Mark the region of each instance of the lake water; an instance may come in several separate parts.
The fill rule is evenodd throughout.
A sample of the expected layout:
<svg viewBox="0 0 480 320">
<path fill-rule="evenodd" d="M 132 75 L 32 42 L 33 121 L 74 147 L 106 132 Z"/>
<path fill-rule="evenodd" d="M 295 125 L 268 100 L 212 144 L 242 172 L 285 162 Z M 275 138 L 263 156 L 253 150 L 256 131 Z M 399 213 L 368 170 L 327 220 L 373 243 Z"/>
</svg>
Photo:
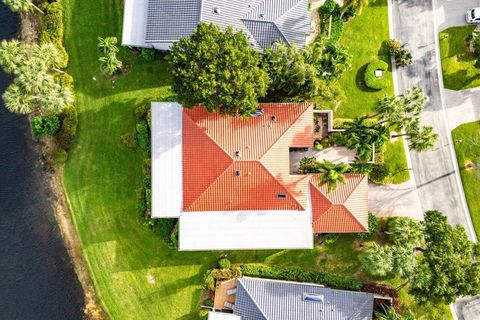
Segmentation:
<svg viewBox="0 0 480 320">
<path fill-rule="evenodd" d="M 46 319 L 50 320 L 63 319 L 82 319 L 83 295 L 55 221 L 53 211 L 49 203 L 45 186 L 42 184 L 41 169 L 31 136 L 28 122 L 25 117 L 8 113 L 0 100 L 0 319 Z M 0 0 L 0 40 L 14 37 L 19 24 L 18 16 L 10 12 Z M 0 96 L 4 91 L 12 79 L 0 71 Z"/>
</svg>

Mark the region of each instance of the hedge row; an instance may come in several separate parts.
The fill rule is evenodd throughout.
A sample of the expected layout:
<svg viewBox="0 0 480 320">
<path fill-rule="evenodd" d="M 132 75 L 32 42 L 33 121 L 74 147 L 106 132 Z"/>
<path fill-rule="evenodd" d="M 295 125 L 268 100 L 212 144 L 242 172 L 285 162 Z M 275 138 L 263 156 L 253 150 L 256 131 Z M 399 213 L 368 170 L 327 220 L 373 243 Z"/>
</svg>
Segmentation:
<svg viewBox="0 0 480 320">
<path fill-rule="evenodd" d="M 371 61 L 367 66 L 364 76 L 365 84 L 368 88 L 379 90 L 383 89 L 387 87 L 387 83 L 386 78 L 384 73 L 388 70 L 388 65 L 385 61 L 379 60 Z M 381 70 L 383 74 L 378 79 L 375 74 L 376 70 Z"/>
<path fill-rule="evenodd" d="M 362 284 L 360 281 L 347 277 L 340 276 L 327 273 L 308 271 L 297 268 L 281 268 L 269 266 L 250 264 L 239 265 L 244 276 L 258 277 L 263 278 L 282 280 L 300 282 L 306 282 L 320 284 L 333 288 L 355 291 L 360 291 L 362 288 Z"/>
<path fill-rule="evenodd" d="M 63 44 L 64 29 L 63 22 L 63 5 L 59 2 L 52 2 L 50 3 L 46 2 L 41 6 L 45 14 L 40 16 L 40 21 L 41 25 L 39 37 L 39 41 L 41 44 L 48 43 L 53 43 L 61 53 L 63 58 L 60 67 L 65 68 L 67 67 L 69 58 Z"/>
<path fill-rule="evenodd" d="M 77 112 L 74 106 L 69 106 L 63 110 L 61 116 L 62 122 L 62 126 L 60 131 L 57 135 L 58 146 L 65 150 L 69 150 L 74 144 L 76 139 L 76 134 L 77 130 L 78 120 Z"/>
</svg>

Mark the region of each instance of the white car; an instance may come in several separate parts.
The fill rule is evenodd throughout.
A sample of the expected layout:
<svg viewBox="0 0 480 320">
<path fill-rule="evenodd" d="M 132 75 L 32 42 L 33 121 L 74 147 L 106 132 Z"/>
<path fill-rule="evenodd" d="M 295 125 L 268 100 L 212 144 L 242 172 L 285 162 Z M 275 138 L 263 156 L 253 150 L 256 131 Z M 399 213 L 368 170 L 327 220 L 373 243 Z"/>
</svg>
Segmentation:
<svg viewBox="0 0 480 320">
<path fill-rule="evenodd" d="M 472 24 L 480 24 L 480 8 L 474 8 L 472 9 L 467 11 L 466 14 L 466 22 Z"/>
</svg>

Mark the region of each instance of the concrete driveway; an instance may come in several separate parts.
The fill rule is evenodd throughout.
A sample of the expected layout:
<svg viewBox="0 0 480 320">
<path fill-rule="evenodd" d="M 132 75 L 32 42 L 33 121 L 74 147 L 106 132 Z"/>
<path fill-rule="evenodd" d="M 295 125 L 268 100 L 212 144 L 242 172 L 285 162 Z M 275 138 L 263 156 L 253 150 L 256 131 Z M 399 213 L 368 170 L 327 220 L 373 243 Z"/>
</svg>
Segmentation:
<svg viewBox="0 0 480 320">
<path fill-rule="evenodd" d="M 443 30 L 453 26 L 460 26 L 466 24 L 465 15 L 466 11 L 476 7 L 480 7 L 480 0 L 435 0 L 434 2 L 436 6 L 436 18 L 438 31 L 443 31 Z"/>
</svg>

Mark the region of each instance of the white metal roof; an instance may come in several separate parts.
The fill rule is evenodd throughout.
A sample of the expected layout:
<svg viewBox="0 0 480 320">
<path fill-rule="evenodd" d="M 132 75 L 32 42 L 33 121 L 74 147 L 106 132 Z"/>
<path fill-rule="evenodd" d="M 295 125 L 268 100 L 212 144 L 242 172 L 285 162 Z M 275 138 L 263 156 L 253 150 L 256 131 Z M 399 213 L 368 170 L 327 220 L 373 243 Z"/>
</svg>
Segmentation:
<svg viewBox="0 0 480 320">
<path fill-rule="evenodd" d="M 241 320 L 241 317 L 233 314 L 217 312 L 209 312 L 208 319 L 209 320 Z"/>
<path fill-rule="evenodd" d="M 185 212 L 180 216 L 179 245 L 179 250 L 219 250 L 236 249 L 240 250 L 257 249 L 308 249 L 313 248 L 313 237 L 310 211 L 211 211 L 213 212 Z"/>
<path fill-rule="evenodd" d="M 147 0 L 125 0 L 124 7 L 123 32 L 122 30 L 122 45 L 128 46 L 141 47 L 152 47 L 152 45 L 145 43 L 145 39 L 147 16 Z"/>
<path fill-rule="evenodd" d="M 165 102 L 153 102 L 151 106 L 152 118 L 151 138 L 152 144 L 152 217 L 179 217 L 183 210 L 182 140 L 182 106 L 177 103 Z"/>
</svg>

